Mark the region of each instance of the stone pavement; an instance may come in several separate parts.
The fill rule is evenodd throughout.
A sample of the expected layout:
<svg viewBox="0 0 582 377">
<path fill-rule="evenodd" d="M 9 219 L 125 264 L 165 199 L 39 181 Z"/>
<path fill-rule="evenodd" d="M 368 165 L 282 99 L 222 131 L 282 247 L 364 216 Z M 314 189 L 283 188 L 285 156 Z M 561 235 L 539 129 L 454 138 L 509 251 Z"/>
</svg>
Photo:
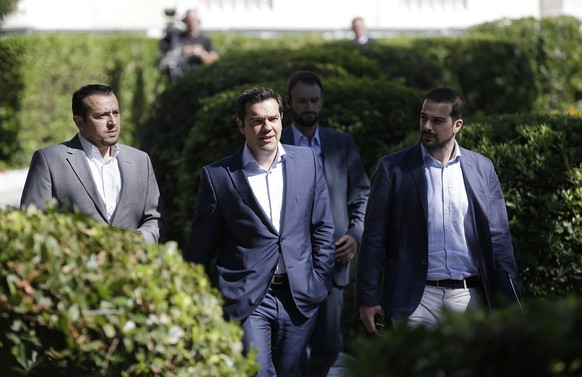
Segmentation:
<svg viewBox="0 0 582 377">
<path fill-rule="evenodd" d="M 28 169 L 18 169 L 16 170 L 0 171 L 0 207 L 12 206 L 17 208 L 19 205 L 22 191 L 25 182 Z M 352 357 L 342 353 L 335 364 L 330 371 L 327 377 L 347 377 L 347 370 L 345 367 L 345 359 Z"/>
<path fill-rule="evenodd" d="M 0 171 L 0 207 L 11 206 L 18 207 L 19 205 L 22 191 L 25 182 L 28 169 L 18 169 L 16 170 Z"/>
</svg>

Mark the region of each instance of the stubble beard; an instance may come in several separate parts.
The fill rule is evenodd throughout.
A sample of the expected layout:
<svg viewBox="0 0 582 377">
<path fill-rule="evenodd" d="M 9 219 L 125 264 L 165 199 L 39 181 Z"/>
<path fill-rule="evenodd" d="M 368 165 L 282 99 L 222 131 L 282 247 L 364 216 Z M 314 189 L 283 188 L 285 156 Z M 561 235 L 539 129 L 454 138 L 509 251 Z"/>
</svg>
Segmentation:
<svg viewBox="0 0 582 377">
<path fill-rule="evenodd" d="M 451 133 L 445 140 L 439 139 L 437 135 L 433 133 L 427 133 L 423 132 L 422 134 L 429 134 L 433 136 L 435 138 L 431 141 L 425 141 L 421 136 L 421 140 L 426 149 L 431 152 L 435 152 L 443 150 L 453 139 L 455 135 L 454 133 Z"/>
</svg>

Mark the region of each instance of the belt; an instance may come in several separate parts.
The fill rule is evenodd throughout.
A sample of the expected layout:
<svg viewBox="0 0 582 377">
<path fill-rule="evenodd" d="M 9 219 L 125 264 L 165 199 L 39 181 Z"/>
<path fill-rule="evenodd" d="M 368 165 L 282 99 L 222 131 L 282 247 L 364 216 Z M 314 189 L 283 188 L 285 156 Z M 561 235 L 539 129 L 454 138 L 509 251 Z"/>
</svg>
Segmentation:
<svg viewBox="0 0 582 377">
<path fill-rule="evenodd" d="M 273 275 L 271 282 L 272 285 L 281 285 L 288 284 L 288 275 L 286 274 L 275 274 L 277 275 Z"/>
<path fill-rule="evenodd" d="M 441 288 L 460 289 L 474 288 L 479 286 L 480 280 L 478 276 L 474 276 L 465 279 L 459 280 L 445 279 L 447 280 L 427 280 L 425 285 L 433 286 Z"/>
</svg>

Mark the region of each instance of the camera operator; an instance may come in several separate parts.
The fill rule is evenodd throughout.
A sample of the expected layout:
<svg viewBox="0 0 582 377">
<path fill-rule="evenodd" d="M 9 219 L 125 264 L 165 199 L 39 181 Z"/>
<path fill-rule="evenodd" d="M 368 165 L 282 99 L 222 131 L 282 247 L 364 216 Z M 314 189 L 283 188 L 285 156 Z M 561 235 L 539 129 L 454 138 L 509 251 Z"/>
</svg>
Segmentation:
<svg viewBox="0 0 582 377">
<path fill-rule="evenodd" d="M 160 48 L 164 54 L 159 63 L 159 68 L 173 80 L 179 77 L 189 70 L 194 69 L 202 65 L 211 64 L 219 58 L 219 54 L 213 49 L 211 40 L 202 34 L 200 30 L 200 20 L 198 11 L 194 9 L 187 11 L 182 20 L 187 28 L 181 32 L 171 21 L 167 26 L 165 35 L 160 44 Z M 172 18 L 175 14 L 175 10 L 165 10 L 166 15 Z"/>
</svg>

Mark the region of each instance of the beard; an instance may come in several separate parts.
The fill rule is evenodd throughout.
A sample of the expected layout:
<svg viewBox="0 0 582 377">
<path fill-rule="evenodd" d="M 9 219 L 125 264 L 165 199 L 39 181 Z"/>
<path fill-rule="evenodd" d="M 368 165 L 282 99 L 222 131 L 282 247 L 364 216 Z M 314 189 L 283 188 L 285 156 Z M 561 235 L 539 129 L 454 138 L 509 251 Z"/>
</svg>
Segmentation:
<svg viewBox="0 0 582 377">
<path fill-rule="evenodd" d="M 421 134 L 421 140 L 424 146 L 430 151 L 438 151 L 444 149 L 454 138 L 455 134 L 452 132 L 444 138 L 440 138 L 436 133 L 423 131 Z M 433 140 L 425 140 L 422 135 L 428 135 L 433 136 Z"/>
<path fill-rule="evenodd" d="M 318 123 L 319 118 L 319 114 L 314 112 L 304 113 L 297 113 L 294 111 L 292 111 L 292 116 L 293 122 L 297 125 L 301 127 L 308 128 L 312 127 Z"/>
</svg>

